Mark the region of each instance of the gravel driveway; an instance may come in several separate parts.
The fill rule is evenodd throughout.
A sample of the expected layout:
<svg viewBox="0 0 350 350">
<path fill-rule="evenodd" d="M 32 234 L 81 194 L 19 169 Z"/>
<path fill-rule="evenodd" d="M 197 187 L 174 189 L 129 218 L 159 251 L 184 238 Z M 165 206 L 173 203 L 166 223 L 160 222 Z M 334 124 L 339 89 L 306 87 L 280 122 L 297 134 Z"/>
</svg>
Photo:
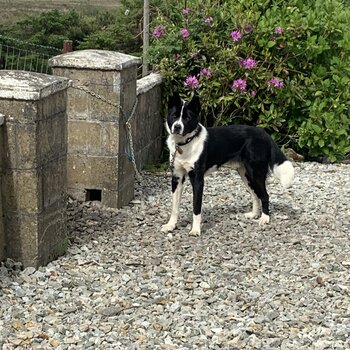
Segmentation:
<svg viewBox="0 0 350 350">
<path fill-rule="evenodd" d="M 145 174 L 142 183 L 137 185 L 136 198 L 131 205 L 120 210 L 103 209 L 96 203 L 79 204 L 73 201 L 69 205 L 72 244 L 66 255 L 36 271 L 30 267 L 20 272 L 20 266 L 9 260 L 0 267 L 0 345 L 1 349 L 163 349 L 316 349 L 350 349 L 350 165 L 324 165 L 313 163 L 296 164 L 296 179 L 292 188 L 283 193 L 279 185 L 273 182 L 268 185 L 271 202 L 271 223 L 261 229 L 256 222 L 248 221 L 241 214 L 249 209 L 249 196 L 238 176 L 227 168 L 207 178 L 204 197 L 204 224 L 201 238 L 188 236 L 191 218 L 191 193 L 186 185 L 179 228 L 169 235 L 160 233 L 160 225 L 166 222 L 170 211 L 170 177 Z"/>
</svg>

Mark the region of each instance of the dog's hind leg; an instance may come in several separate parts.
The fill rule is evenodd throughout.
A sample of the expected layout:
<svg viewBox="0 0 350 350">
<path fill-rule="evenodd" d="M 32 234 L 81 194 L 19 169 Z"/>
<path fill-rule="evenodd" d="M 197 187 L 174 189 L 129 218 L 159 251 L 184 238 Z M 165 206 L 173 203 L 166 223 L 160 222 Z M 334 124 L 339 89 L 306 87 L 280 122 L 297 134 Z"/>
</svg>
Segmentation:
<svg viewBox="0 0 350 350">
<path fill-rule="evenodd" d="M 189 234 L 195 236 L 199 236 L 201 233 L 201 214 L 202 202 L 204 183 L 204 178 L 203 174 L 199 174 L 192 171 L 189 175 L 193 190 L 193 221 L 192 228 Z"/>
<path fill-rule="evenodd" d="M 252 189 L 261 202 L 262 212 L 261 216 L 259 220 L 259 225 L 263 225 L 269 223 L 270 219 L 269 214 L 269 196 L 266 189 L 266 183 L 267 169 L 260 166 L 258 166 L 255 168 L 251 167 L 246 169 L 246 177 L 249 185 Z"/>
<path fill-rule="evenodd" d="M 179 214 L 179 210 L 182 192 L 183 190 L 183 184 L 185 180 L 185 176 L 181 176 L 181 177 L 174 175 L 172 177 L 172 209 L 171 216 L 167 224 L 163 225 L 161 229 L 162 232 L 170 232 L 174 230 L 175 229 Z"/>
<path fill-rule="evenodd" d="M 242 167 L 237 169 L 237 171 L 241 178 L 247 189 L 251 195 L 252 203 L 252 210 L 249 212 L 244 214 L 244 216 L 248 219 L 252 219 L 257 218 L 260 213 L 261 206 L 261 202 L 258 197 L 248 183 L 248 181 L 246 177 L 246 171 L 244 167 Z"/>
</svg>

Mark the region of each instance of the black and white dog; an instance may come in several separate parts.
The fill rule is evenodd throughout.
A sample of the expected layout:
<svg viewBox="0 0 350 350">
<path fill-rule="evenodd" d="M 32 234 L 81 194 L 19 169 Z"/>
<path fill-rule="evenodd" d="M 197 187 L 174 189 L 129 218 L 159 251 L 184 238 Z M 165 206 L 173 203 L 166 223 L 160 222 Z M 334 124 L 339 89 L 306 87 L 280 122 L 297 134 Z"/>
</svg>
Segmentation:
<svg viewBox="0 0 350 350">
<path fill-rule="evenodd" d="M 271 137 L 261 128 L 243 125 L 206 128 L 199 123 L 200 104 L 199 99 L 196 95 L 189 103 L 183 102 L 178 94 L 174 94 L 170 99 L 166 127 L 168 134 L 167 143 L 170 153 L 170 162 L 172 170 L 172 187 L 173 199 L 171 216 L 169 222 L 161 227 L 163 232 L 169 232 L 174 230 L 178 219 L 180 202 L 184 181 L 188 175 L 193 189 L 193 222 L 190 235 L 200 235 L 201 227 L 201 212 L 204 181 L 204 176 L 211 171 L 215 170 L 225 163 L 231 163 L 238 172 L 252 197 L 252 211 L 244 215 L 251 219 L 258 217 L 262 211 L 259 221 L 259 225 L 269 224 L 269 198 L 265 183 L 270 170 L 280 181 L 282 186 L 286 188 L 291 185 L 294 174 L 292 163 L 288 161 Z"/>
</svg>

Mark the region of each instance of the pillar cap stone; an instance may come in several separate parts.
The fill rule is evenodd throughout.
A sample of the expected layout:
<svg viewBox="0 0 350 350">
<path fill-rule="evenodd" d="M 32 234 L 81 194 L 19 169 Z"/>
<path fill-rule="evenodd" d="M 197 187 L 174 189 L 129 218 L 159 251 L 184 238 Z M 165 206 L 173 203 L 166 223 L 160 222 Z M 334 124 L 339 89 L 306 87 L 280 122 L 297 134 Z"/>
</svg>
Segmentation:
<svg viewBox="0 0 350 350">
<path fill-rule="evenodd" d="M 8 70 L 0 70 L 0 98 L 3 99 L 30 100 L 39 100 L 52 94 L 65 89 L 68 87 L 69 81 L 67 78 L 59 77 L 40 73 L 24 71 Z"/>
<path fill-rule="evenodd" d="M 140 64 L 142 62 L 141 58 L 117 52 L 104 50 L 98 50 L 88 49 L 86 50 L 80 50 L 67 53 L 52 57 L 49 61 L 49 66 L 57 68 L 71 68 L 95 70 L 119 71 L 132 66 Z"/>
</svg>

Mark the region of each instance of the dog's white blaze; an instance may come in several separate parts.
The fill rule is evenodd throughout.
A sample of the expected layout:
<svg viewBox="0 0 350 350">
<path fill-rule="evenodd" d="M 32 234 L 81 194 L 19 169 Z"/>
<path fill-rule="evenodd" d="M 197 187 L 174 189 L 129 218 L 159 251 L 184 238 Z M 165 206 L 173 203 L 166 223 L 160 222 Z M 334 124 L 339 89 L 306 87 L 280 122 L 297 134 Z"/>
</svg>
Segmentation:
<svg viewBox="0 0 350 350">
<path fill-rule="evenodd" d="M 170 135 L 171 133 L 171 131 L 167 121 L 165 123 L 165 127 L 168 134 Z"/>
<path fill-rule="evenodd" d="M 273 170 L 273 174 L 279 179 L 281 184 L 283 188 L 287 188 L 291 186 L 294 176 L 294 168 L 291 162 L 289 161 L 284 161 L 283 163 L 277 166 L 274 166 Z"/>
<path fill-rule="evenodd" d="M 178 126 L 180 127 L 180 132 L 178 133 L 182 135 L 184 131 L 184 126 L 182 118 L 183 116 L 183 112 L 185 104 L 185 102 L 184 100 L 182 106 L 179 119 L 172 125 L 172 129 L 171 130 L 173 134 L 175 131 L 175 127 Z"/>
<path fill-rule="evenodd" d="M 193 214 L 193 222 L 191 232 L 190 230 L 190 235 L 200 236 L 201 226 L 201 214 L 196 214 L 198 215 Z"/>
</svg>

